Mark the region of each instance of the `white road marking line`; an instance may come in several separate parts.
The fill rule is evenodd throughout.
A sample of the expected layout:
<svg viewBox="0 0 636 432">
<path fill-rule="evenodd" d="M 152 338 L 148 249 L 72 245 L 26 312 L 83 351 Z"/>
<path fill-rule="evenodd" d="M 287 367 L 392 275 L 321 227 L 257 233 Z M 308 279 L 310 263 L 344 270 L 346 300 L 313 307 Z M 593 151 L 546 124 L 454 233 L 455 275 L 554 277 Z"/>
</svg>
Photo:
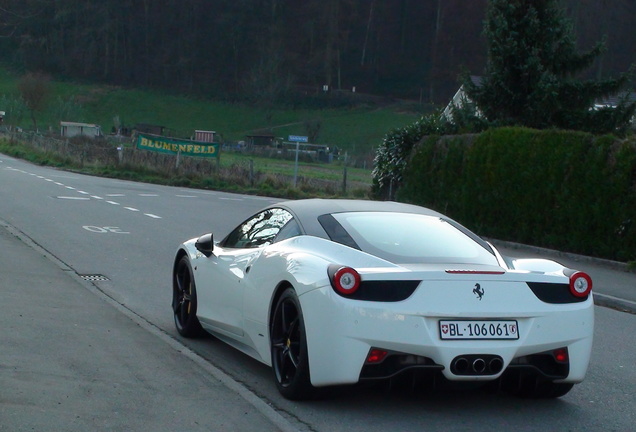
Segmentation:
<svg viewBox="0 0 636 432">
<path fill-rule="evenodd" d="M 197 196 L 191 195 L 176 195 L 176 197 L 185 198 L 197 198 Z"/>
<path fill-rule="evenodd" d="M 10 167 L 6 167 L 9 169 L 31 175 L 49 182 L 53 182 L 57 185 L 62 186 L 69 190 L 74 190 L 83 195 L 90 195 L 89 197 L 67 196 L 57 196 L 58 199 L 75 200 L 86 201 L 92 198 L 98 200 L 105 200 L 101 197 L 96 195 L 91 195 L 88 192 L 80 190 L 70 186 L 65 186 L 64 184 L 45 177 Z M 151 213 L 144 213 L 144 215 L 154 219 L 162 219 L 162 217 Z M 106 194 L 107 197 L 123 197 L 126 195 L 119 193 L 117 194 Z M 158 197 L 158 194 L 139 194 L 139 196 L 150 197 Z M 177 195 L 177 197 L 188 198 L 198 198 L 194 195 Z M 140 210 L 132 207 L 122 207 L 125 209 L 135 212 L 140 212 Z M 107 203 L 118 206 L 122 204 L 115 201 L 106 200 Z"/>
<path fill-rule="evenodd" d="M 67 175 L 51 174 L 51 177 L 54 178 L 59 178 L 74 179 L 78 179 L 81 177 Z"/>
<path fill-rule="evenodd" d="M 221 197 L 218 199 L 223 200 L 237 201 L 241 201 L 244 199 L 240 198 L 227 198 Z"/>
</svg>

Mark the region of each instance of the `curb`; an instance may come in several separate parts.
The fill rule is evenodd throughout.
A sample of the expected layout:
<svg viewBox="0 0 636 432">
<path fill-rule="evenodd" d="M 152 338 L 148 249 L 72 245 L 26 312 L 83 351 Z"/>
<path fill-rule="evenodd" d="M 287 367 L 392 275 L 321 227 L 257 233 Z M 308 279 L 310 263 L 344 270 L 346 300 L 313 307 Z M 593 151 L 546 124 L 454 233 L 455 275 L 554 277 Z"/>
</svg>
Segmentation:
<svg viewBox="0 0 636 432">
<path fill-rule="evenodd" d="M 579 262 L 583 262 L 595 264 L 614 270 L 621 271 L 628 273 L 636 273 L 636 269 L 632 269 L 629 264 L 622 262 L 587 256 L 545 248 L 527 245 L 506 241 L 490 239 L 486 239 L 495 245 L 499 245 L 507 248 L 524 250 L 539 253 L 556 257 L 562 257 Z"/>
<path fill-rule="evenodd" d="M 593 298 L 595 305 L 610 308 L 615 309 L 619 311 L 636 315 L 636 302 L 631 301 L 622 299 L 609 295 L 597 293 L 593 293 Z"/>
</svg>

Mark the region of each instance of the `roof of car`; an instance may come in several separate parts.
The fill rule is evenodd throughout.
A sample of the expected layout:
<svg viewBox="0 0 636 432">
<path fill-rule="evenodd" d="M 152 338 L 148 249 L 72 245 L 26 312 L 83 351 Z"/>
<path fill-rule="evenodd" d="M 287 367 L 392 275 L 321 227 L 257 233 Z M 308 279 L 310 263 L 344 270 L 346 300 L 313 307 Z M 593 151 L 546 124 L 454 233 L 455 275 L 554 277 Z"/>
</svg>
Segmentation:
<svg viewBox="0 0 636 432">
<path fill-rule="evenodd" d="M 390 201 L 351 200 L 337 199 L 307 199 L 302 200 L 286 201 L 271 205 L 270 208 L 282 207 L 294 214 L 297 220 L 306 234 L 326 238 L 328 238 L 327 234 L 318 221 L 318 217 L 325 214 L 330 214 L 348 212 L 380 212 L 413 213 L 442 217 L 445 216 L 430 209 L 418 206 Z"/>
</svg>

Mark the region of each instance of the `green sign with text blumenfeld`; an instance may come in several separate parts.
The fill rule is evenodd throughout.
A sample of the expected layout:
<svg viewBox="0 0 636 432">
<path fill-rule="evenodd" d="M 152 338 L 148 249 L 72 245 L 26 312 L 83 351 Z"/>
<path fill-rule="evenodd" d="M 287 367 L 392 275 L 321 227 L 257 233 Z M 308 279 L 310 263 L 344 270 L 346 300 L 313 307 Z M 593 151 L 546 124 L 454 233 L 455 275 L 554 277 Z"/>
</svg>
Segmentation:
<svg viewBox="0 0 636 432">
<path fill-rule="evenodd" d="M 138 134 L 136 144 L 136 148 L 152 151 L 170 154 L 200 157 L 219 157 L 219 143 L 206 143 L 165 137 L 161 136 L 144 134 Z"/>
</svg>

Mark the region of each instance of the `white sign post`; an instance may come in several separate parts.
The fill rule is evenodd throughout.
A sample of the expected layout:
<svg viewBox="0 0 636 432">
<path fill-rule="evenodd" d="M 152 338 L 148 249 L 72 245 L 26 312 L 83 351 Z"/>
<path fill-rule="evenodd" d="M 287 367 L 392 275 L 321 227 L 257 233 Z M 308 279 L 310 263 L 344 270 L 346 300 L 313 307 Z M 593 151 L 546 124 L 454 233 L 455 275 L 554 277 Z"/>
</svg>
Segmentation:
<svg viewBox="0 0 636 432">
<path fill-rule="evenodd" d="M 288 138 L 290 142 L 295 142 L 296 144 L 295 164 L 294 171 L 294 178 L 293 185 L 295 189 L 297 185 L 298 162 L 299 152 L 299 143 L 302 142 L 306 143 L 308 142 L 308 138 L 307 136 L 303 136 L 289 135 L 289 137 Z"/>
</svg>

